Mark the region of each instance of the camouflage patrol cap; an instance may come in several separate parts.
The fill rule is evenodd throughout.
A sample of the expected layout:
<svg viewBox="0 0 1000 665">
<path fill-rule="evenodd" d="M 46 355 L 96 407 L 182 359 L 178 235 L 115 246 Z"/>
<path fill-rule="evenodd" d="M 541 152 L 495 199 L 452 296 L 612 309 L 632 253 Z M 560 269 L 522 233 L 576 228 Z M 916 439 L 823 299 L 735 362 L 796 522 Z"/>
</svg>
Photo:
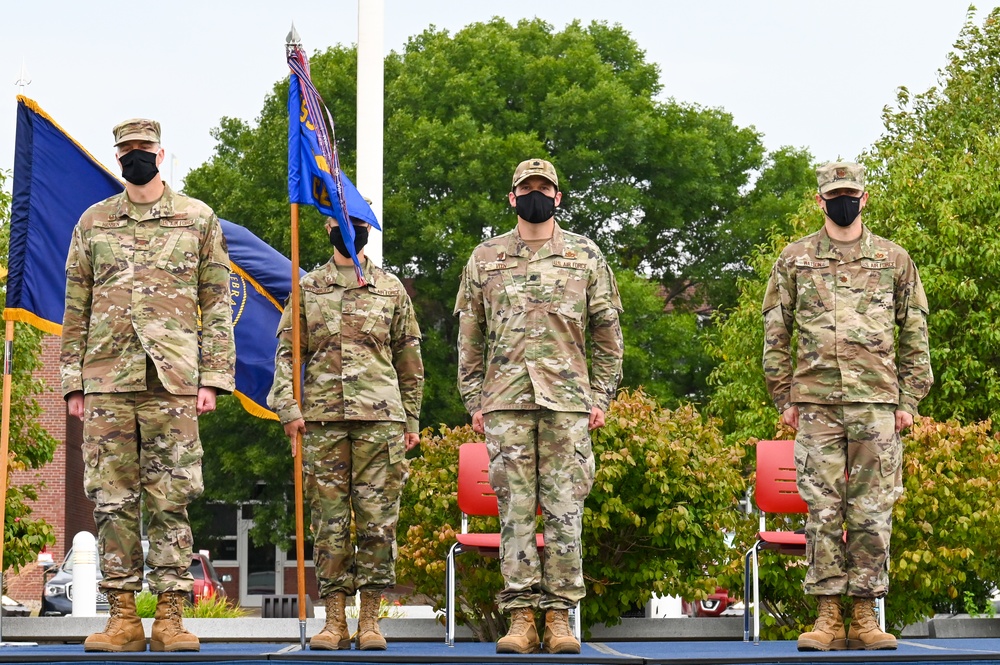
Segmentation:
<svg viewBox="0 0 1000 665">
<path fill-rule="evenodd" d="M 115 147 L 130 140 L 149 141 L 159 144 L 161 132 L 160 123 L 154 120 L 138 118 L 133 118 L 122 122 L 113 128 L 113 132 L 115 139 Z"/>
<path fill-rule="evenodd" d="M 824 194 L 829 191 L 844 188 L 856 189 L 865 192 L 865 178 L 864 167 L 859 164 L 851 162 L 833 162 L 817 167 L 816 171 L 819 193 Z"/>
<path fill-rule="evenodd" d="M 548 161 L 541 159 L 528 159 L 520 163 L 515 170 L 512 181 L 512 191 L 519 184 L 526 179 L 532 176 L 540 176 L 550 181 L 559 189 L 558 178 L 554 166 Z"/>
</svg>

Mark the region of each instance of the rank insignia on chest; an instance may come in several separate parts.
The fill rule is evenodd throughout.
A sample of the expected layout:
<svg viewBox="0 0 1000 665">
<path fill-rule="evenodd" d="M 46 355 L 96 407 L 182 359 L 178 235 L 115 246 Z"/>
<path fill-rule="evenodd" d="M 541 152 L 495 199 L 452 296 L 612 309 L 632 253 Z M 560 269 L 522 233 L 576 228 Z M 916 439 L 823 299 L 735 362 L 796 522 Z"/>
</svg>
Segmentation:
<svg viewBox="0 0 1000 665">
<path fill-rule="evenodd" d="M 497 254 L 497 262 L 504 262 L 506 258 L 506 254 L 505 250 L 499 250 Z"/>
<path fill-rule="evenodd" d="M 573 250 L 567 250 L 564 254 L 565 258 L 570 259 L 574 259 L 577 257 L 577 253 Z"/>
<path fill-rule="evenodd" d="M 886 258 L 886 253 L 881 251 L 874 253 L 874 258 L 880 260 Z"/>
</svg>

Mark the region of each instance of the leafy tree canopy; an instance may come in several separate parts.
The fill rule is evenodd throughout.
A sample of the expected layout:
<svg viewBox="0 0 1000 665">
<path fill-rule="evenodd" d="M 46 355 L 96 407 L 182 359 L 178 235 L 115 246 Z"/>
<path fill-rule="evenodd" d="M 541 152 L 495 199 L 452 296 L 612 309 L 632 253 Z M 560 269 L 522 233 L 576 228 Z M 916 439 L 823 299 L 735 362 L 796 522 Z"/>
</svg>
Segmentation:
<svg viewBox="0 0 1000 665">
<path fill-rule="evenodd" d="M 432 28 L 410 39 L 402 52 L 386 58 L 385 223 L 384 264 L 410 283 L 424 339 L 423 350 L 428 370 L 422 422 L 429 425 L 462 423 L 468 418 L 455 390 L 457 325 L 452 310 L 461 269 L 476 243 L 512 228 L 516 219 L 507 199 L 513 167 L 525 157 L 551 158 L 559 173 L 564 200 L 556 218 L 564 228 L 593 237 L 621 272 L 636 270 L 661 282 L 666 301 L 681 295 L 726 307 L 735 301 L 734 277 L 744 271 L 745 250 L 767 235 L 756 210 L 780 218 L 780 209 L 798 186 L 808 155 L 785 148 L 766 158 L 756 130 L 737 127 L 726 112 L 660 98 L 659 70 L 621 26 L 572 23 L 560 32 L 538 19 L 512 25 L 498 18 L 452 34 Z M 215 131 L 218 144 L 214 158 L 187 176 L 186 192 L 209 202 L 221 216 L 243 224 L 281 251 L 289 250 L 286 182 L 287 79 L 277 83 L 255 124 L 224 117 Z M 356 156 L 356 50 L 338 46 L 312 56 L 312 77 L 334 116 L 342 165 L 351 174 Z M 626 375 L 626 385 L 654 382 L 651 392 L 668 401 L 701 394 L 706 363 L 696 348 L 688 361 L 648 344 L 643 331 L 632 346 L 657 365 Z M 308 268 L 326 261 L 331 251 L 317 212 L 303 210 L 301 263 Z M 674 348 L 688 347 L 694 322 L 690 317 L 663 325 L 656 335 L 672 335 Z M 664 312 L 636 290 L 627 288 L 626 311 Z M 754 172 L 760 187 L 749 186 Z M 630 362 L 628 373 L 641 366 Z"/>
</svg>

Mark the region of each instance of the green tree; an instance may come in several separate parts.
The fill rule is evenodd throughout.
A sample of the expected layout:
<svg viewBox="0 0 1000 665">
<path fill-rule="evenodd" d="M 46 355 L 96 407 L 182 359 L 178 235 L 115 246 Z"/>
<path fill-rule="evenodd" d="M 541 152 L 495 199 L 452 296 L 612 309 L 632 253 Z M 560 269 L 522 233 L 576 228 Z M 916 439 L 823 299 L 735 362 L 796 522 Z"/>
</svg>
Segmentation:
<svg viewBox="0 0 1000 665">
<path fill-rule="evenodd" d="M 423 351 L 428 372 L 422 421 L 428 425 L 465 423 L 468 418 L 455 390 L 457 321 L 451 313 L 461 270 L 476 243 L 513 227 L 515 218 L 506 198 L 514 165 L 528 156 L 550 156 L 559 171 L 564 196 L 558 219 L 563 228 L 591 236 L 622 270 L 644 269 L 665 284 L 668 301 L 739 260 L 727 242 L 726 216 L 741 205 L 751 172 L 762 167 L 763 150 L 755 130 L 737 127 L 724 111 L 657 99 L 661 91 L 658 70 L 621 26 L 572 23 L 560 32 L 538 19 L 513 25 L 496 18 L 452 33 L 431 29 L 409 40 L 403 52 L 386 58 L 385 265 L 412 284 L 415 306 L 424 336 Z M 287 79 L 276 84 L 255 125 L 224 117 L 215 133 L 219 143 L 214 158 L 187 176 L 186 192 L 210 202 L 221 216 L 245 225 L 275 247 L 288 252 L 286 173 Z M 347 172 L 353 171 L 356 135 L 356 51 L 337 46 L 311 58 L 312 77 L 335 117 L 342 164 Z M 315 211 L 303 210 L 302 266 L 310 267 L 326 260 L 331 252 Z M 685 386 L 675 399 L 691 390 L 689 379 L 669 379 Z"/>
<path fill-rule="evenodd" d="M 255 522 L 250 535 L 255 543 L 285 546 L 294 532 L 293 489 L 292 461 L 288 439 L 277 421 L 251 417 L 233 396 L 223 396 L 218 399 L 216 411 L 199 417 L 200 435 L 204 443 L 203 473 L 206 479 L 204 495 L 190 505 L 192 526 L 199 544 L 213 549 L 212 514 L 208 506 L 214 502 L 226 504 L 250 504 Z"/>
<path fill-rule="evenodd" d="M 665 288 L 659 282 L 639 276 L 627 270 L 620 270 L 616 276 L 624 308 L 621 318 L 622 329 L 628 332 L 624 335 L 623 388 L 641 388 L 664 405 L 675 407 L 683 402 L 700 401 L 706 394 L 706 378 L 712 361 L 702 346 L 702 324 L 699 315 L 689 311 L 677 310 L 667 313 Z"/>
<path fill-rule="evenodd" d="M 744 194 L 737 208 L 729 214 L 726 227 L 728 233 L 722 234 L 722 241 L 727 246 L 723 253 L 729 259 L 718 274 L 707 276 L 711 303 L 718 309 L 726 312 L 735 305 L 739 294 L 738 279 L 754 276 L 754 269 L 748 262 L 755 246 L 766 242 L 776 233 L 788 236 L 791 230 L 789 221 L 798 210 L 805 196 L 812 198 L 816 190 L 816 179 L 812 156 L 807 150 L 783 147 L 768 154 L 752 189 Z"/>
<path fill-rule="evenodd" d="M 884 116 L 886 131 L 865 158 L 872 179 L 869 216 L 873 230 L 895 240 L 908 249 L 919 268 L 930 306 L 931 356 L 936 385 L 921 406 L 921 412 L 941 421 L 954 418 L 966 423 L 990 419 L 996 427 L 1000 420 L 1000 292 L 995 287 L 1000 281 L 1000 227 L 994 222 L 1000 203 L 1000 191 L 994 186 L 1000 163 L 1000 108 L 996 103 L 996 82 L 1000 64 L 1000 10 L 994 9 L 980 27 L 973 22 L 972 10 L 944 69 L 939 74 L 940 85 L 916 96 L 900 88 L 895 109 L 886 109 Z"/>
<path fill-rule="evenodd" d="M 16 570 L 36 560 L 38 552 L 45 546 L 55 543 L 53 528 L 44 520 L 32 517 L 33 512 L 28 502 L 37 500 L 41 483 L 21 482 L 15 485 L 10 483 L 11 472 L 40 468 L 52 460 L 57 442 L 40 424 L 42 410 L 35 397 L 46 390 L 45 382 L 33 376 L 34 371 L 41 367 L 40 359 L 42 332 L 19 322 L 15 326 L 11 383 L 8 474 L 5 480 L 7 487 L 5 510 L 3 562 L 4 568 Z M 11 199 L 4 189 L 7 173 L 0 170 L 0 265 L 7 271 L 10 234 L 10 209 Z M 6 277 L 0 281 L 6 295 Z"/>
</svg>

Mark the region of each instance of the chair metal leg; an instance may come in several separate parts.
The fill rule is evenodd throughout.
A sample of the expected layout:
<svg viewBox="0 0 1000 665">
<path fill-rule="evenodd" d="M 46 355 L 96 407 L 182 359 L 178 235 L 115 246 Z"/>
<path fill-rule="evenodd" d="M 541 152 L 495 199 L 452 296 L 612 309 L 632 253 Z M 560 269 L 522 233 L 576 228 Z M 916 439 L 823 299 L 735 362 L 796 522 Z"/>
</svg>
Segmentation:
<svg viewBox="0 0 1000 665">
<path fill-rule="evenodd" d="M 751 564 L 750 560 L 751 554 L 751 550 L 747 550 L 744 556 L 744 590 L 743 594 L 744 606 L 743 633 L 743 641 L 748 643 L 750 634 L 750 623 L 751 601 L 750 597 L 751 585 Z M 757 611 L 755 606 L 752 611 Z"/>
<path fill-rule="evenodd" d="M 455 555 L 460 552 L 460 544 L 456 542 L 449 550 L 446 560 L 446 590 L 445 625 L 446 629 L 445 644 L 450 647 L 454 647 L 455 631 L 455 617 L 456 611 L 455 607 L 456 599 L 455 574 Z"/>
<path fill-rule="evenodd" d="M 758 541 L 752 549 L 753 596 L 754 600 L 754 613 L 753 618 L 754 630 L 754 644 L 759 646 L 760 640 L 760 616 L 761 612 L 759 596 L 759 569 L 758 552 L 760 543 Z"/>
<path fill-rule="evenodd" d="M 574 635 L 578 641 L 582 641 L 582 630 L 581 626 L 582 622 L 581 611 L 580 603 L 578 602 L 573 612 L 574 616 Z"/>
<path fill-rule="evenodd" d="M 885 610 L 885 597 L 881 597 L 876 599 L 876 605 L 880 630 L 886 633 Z"/>
</svg>

